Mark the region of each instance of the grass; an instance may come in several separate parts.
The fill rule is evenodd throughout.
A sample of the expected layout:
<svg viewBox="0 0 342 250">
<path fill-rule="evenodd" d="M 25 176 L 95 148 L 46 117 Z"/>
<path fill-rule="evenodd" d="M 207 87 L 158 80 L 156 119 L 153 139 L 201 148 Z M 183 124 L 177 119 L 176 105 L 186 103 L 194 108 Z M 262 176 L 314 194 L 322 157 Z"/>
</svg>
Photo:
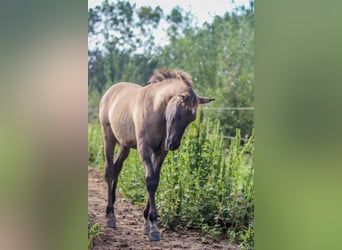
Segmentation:
<svg viewBox="0 0 342 250">
<path fill-rule="evenodd" d="M 196 229 L 201 231 L 204 240 L 210 239 L 217 240 L 221 238 L 225 238 L 232 242 L 240 243 L 244 249 L 253 249 L 254 227 L 254 176 L 253 155 L 254 151 L 253 134 L 244 145 L 240 145 L 240 131 L 236 129 L 236 137 L 228 146 L 219 133 L 220 124 L 216 122 L 202 122 L 202 113 L 200 112 L 197 120 L 189 126 L 183 137 L 181 146 L 178 150 L 170 152 L 166 158 L 162 167 L 160 182 L 156 196 L 157 207 L 163 226 L 172 229 Z M 119 179 L 118 188 L 121 193 L 136 204 L 143 204 L 146 199 L 146 192 L 143 169 L 136 150 L 132 150 L 125 163 Z M 88 131 L 88 149 L 89 153 L 88 160 L 89 164 L 103 169 L 103 146 L 101 132 L 98 124 L 89 124 Z"/>
<path fill-rule="evenodd" d="M 88 231 L 88 250 L 91 249 L 92 249 L 93 245 L 93 239 L 97 236 L 101 234 L 100 228 L 100 224 L 98 223 L 96 223 L 90 227 Z"/>
</svg>

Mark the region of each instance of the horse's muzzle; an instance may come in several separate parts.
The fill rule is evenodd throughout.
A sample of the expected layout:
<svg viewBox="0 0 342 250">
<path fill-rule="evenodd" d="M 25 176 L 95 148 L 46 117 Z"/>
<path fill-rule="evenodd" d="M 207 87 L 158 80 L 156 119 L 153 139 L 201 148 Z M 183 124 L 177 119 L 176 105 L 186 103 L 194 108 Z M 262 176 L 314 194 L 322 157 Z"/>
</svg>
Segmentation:
<svg viewBox="0 0 342 250">
<path fill-rule="evenodd" d="M 174 150 L 178 149 L 180 145 L 180 143 L 171 142 L 171 140 L 169 143 L 167 139 L 166 145 L 165 145 L 167 150 L 173 151 Z"/>
</svg>

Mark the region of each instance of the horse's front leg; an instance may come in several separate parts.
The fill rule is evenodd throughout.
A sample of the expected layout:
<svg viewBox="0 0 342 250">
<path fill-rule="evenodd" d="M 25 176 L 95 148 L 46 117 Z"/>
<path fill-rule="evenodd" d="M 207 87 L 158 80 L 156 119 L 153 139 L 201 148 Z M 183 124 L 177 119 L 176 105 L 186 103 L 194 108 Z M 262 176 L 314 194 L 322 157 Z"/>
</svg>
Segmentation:
<svg viewBox="0 0 342 250">
<path fill-rule="evenodd" d="M 150 208 L 149 197 L 147 199 L 145 208 L 143 213 L 144 219 L 144 233 L 145 235 L 149 235 L 150 230 L 151 226 L 150 228 L 150 222 L 148 217 Z"/>
<path fill-rule="evenodd" d="M 157 212 L 155 204 L 155 194 L 159 183 L 160 173 L 160 169 L 163 161 L 168 151 L 161 150 L 155 153 L 155 158 L 153 162 L 151 160 L 151 156 L 152 154 L 150 150 L 142 150 L 142 153 L 146 153 L 141 155 L 143 163 L 145 170 L 145 180 L 148 193 L 148 197 L 146 205 L 144 212 L 145 223 L 144 228 L 144 234 L 148 234 L 151 241 L 160 241 L 160 233 L 157 224 Z"/>
<path fill-rule="evenodd" d="M 159 241 L 160 239 L 160 233 L 157 224 L 157 212 L 155 204 L 155 193 L 157 189 L 159 180 L 159 175 L 156 175 L 151 169 L 147 169 L 145 176 L 145 180 L 148 193 L 148 201 L 149 207 L 148 218 L 150 222 L 150 226 L 149 237 L 151 241 Z"/>
</svg>

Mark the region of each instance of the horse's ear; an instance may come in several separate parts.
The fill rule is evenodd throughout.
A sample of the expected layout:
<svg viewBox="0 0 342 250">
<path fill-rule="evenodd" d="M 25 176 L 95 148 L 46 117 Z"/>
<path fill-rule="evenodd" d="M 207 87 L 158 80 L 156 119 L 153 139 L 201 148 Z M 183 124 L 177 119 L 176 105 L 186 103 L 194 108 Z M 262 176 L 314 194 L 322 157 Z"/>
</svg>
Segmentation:
<svg viewBox="0 0 342 250">
<path fill-rule="evenodd" d="M 202 97 L 198 96 L 198 103 L 201 104 L 205 104 L 215 100 L 215 98 Z"/>
</svg>

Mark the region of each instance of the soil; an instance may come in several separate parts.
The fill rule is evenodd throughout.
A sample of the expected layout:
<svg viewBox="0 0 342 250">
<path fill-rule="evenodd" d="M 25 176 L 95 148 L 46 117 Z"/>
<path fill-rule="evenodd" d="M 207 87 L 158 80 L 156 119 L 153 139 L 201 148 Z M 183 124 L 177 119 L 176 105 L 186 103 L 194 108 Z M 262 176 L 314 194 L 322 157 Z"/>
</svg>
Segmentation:
<svg viewBox="0 0 342 250">
<path fill-rule="evenodd" d="M 133 203 L 117 194 L 115 205 L 116 222 L 117 228 L 110 228 L 106 226 L 105 207 L 106 209 L 107 194 L 106 185 L 98 170 L 88 167 L 88 222 L 90 226 L 96 223 L 100 223 L 101 227 L 101 234 L 93 239 L 93 250 L 126 249 L 175 249 L 229 249 L 236 250 L 240 248 L 236 245 L 230 244 L 227 241 L 213 242 L 209 240 L 203 240 L 199 232 L 191 231 L 171 231 L 164 228 L 160 227 L 161 236 L 161 240 L 157 242 L 150 242 L 149 238 L 143 234 L 143 225 L 144 221 L 142 213 L 143 207 L 133 206 Z"/>
</svg>

